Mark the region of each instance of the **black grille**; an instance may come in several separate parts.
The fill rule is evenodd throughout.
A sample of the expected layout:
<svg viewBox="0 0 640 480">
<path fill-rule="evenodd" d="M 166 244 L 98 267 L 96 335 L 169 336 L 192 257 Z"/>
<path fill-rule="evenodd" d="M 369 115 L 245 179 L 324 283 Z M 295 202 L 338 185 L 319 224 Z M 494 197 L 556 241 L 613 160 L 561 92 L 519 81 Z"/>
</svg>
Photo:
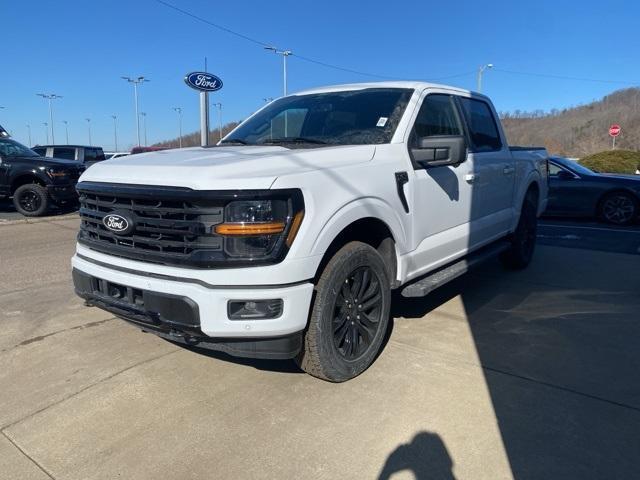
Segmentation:
<svg viewBox="0 0 640 480">
<path fill-rule="evenodd" d="M 80 195 L 80 209 L 81 225 L 79 241 L 91 247 L 108 253 L 136 259 L 166 264 L 199 263 L 205 256 L 209 259 L 217 253 L 222 256 L 222 238 L 211 234 L 213 226 L 223 221 L 224 200 L 199 199 L 195 197 L 197 193 L 186 189 L 152 189 L 110 188 L 84 188 L 81 183 L 78 188 Z M 103 218 L 110 213 L 120 213 L 132 220 L 135 226 L 132 232 L 125 235 L 114 233 L 104 225 Z"/>
</svg>

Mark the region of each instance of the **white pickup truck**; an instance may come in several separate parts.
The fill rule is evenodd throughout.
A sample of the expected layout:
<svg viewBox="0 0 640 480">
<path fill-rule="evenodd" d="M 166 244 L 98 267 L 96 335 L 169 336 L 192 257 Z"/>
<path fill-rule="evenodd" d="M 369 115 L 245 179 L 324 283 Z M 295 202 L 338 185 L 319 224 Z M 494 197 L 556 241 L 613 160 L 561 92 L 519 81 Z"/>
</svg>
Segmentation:
<svg viewBox="0 0 640 480">
<path fill-rule="evenodd" d="M 276 100 L 258 111 L 213 147 L 161 151 L 101 162 L 85 172 L 79 182 L 81 223 L 76 253 L 72 260 L 75 290 L 87 303 L 108 310 L 148 331 L 173 341 L 253 358 L 295 358 L 303 370 L 326 381 L 343 382 L 363 372 L 375 360 L 390 322 L 391 289 L 401 289 L 404 296 L 422 296 L 468 270 L 474 263 L 498 253 L 508 267 L 523 268 L 530 262 L 535 244 L 537 218 L 547 203 L 547 152 L 543 149 L 510 148 L 489 98 L 456 88 L 418 82 L 387 82 L 335 86 L 310 90 Z"/>
</svg>

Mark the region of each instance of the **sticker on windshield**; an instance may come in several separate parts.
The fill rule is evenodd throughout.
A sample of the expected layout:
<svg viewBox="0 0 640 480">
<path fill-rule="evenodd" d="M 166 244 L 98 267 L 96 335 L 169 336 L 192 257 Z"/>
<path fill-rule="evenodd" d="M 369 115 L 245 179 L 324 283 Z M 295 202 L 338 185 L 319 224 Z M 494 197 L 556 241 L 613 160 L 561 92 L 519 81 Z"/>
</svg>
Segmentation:
<svg viewBox="0 0 640 480">
<path fill-rule="evenodd" d="M 388 120 L 388 117 L 380 117 L 376 125 L 378 127 L 384 127 L 386 124 Z"/>
</svg>

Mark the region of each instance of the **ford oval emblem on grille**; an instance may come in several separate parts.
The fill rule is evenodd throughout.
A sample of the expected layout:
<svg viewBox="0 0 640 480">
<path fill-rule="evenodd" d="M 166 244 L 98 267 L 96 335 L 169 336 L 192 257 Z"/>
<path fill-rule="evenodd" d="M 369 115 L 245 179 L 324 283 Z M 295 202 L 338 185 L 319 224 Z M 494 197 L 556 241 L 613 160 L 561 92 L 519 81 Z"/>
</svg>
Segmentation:
<svg viewBox="0 0 640 480">
<path fill-rule="evenodd" d="M 103 216 L 103 223 L 106 228 L 111 231 L 119 235 L 126 235 L 132 232 L 134 228 L 134 221 L 123 214 L 117 213 L 111 213 Z"/>
</svg>

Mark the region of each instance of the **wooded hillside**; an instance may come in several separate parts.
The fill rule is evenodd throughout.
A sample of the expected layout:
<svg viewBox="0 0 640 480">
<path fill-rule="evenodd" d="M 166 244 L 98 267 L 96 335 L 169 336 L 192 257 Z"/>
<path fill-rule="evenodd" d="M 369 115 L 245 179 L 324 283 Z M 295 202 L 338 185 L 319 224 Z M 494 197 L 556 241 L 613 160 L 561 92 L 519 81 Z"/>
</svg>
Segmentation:
<svg viewBox="0 0 640 480">
<path fill-rule="evenodd" d="M 539 111 L 535 112 L 522 112 L 518 111 L 500 114 L 510 145 L 533 145 L 546 146 L 551 153 L 571 157 L 581 157 L 611 148 L 611 138 L 608 134 L 609 126 L 614 123 L 621 124 L 622 132 L 616 140 L 616 148 L 628 150 L 640 150 L 640 88 L 631 88 L 616 91 L 599 101 L 560 111 L 556 110 L 547 113 Z"/>
</svg>

